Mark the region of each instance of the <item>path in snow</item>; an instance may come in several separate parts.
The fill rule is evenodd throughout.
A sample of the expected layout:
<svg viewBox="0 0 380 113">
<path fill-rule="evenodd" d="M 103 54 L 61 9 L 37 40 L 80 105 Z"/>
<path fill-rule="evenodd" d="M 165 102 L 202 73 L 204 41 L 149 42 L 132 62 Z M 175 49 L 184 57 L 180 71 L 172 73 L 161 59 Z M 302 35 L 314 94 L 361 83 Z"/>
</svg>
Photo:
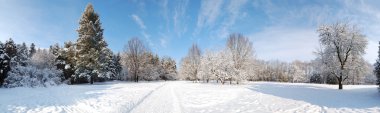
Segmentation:
<svg viewBox="0 0 380 113">
<path fill-rule="evenodd" d="M 131 113 L 181 113 L 181 109 L 180 104 L 178 101 L 178 98 L 174 91 L 174 89 L 178 84 L 172 83 L 174 82 L 168 82 L 170 83 L 166 83 L 161 87 L 152 92 L 152 94 L 147 97 L 148 98 L 143 99 L 141 104 L 136 105 L 136 107 L 131 110 Z"/>
</svg>

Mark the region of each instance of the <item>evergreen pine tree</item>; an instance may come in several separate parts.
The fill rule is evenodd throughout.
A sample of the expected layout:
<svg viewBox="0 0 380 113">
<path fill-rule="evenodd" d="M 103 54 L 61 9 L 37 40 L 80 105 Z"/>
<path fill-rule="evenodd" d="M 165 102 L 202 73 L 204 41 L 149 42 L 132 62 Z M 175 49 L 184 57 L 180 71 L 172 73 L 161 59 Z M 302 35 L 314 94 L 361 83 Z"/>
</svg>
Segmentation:
<svg viewBox="0 0 380 113">
<path fill-rule="evenodd" d="M 36 54 L 36 51 L 34 43 L 33 42 L 30 46 L 29 54 L 29 58 L 33 56 L 34 54 L 35 52 Z"/>
<path fill-rule="evenodd" d="M 29 53 L 28 48 L 25 43 L 20 44 L 22 45 L 17 45 L 17 52 L 16 56 L 15 61 L 18 65 L 25 66 L 29 63 L 28 62 L 29 57 L 28 59 L 29 54 L 27 53 Z"/>
<path fill-rule="evenodd" d="M 11 37 L 10 39 L 6 41 L 4 51 L 5 49 L 5 53 L 12 59 L 16 56 L 17 52 L 17 48 L 15 43 L 12 39 Z"/>
<path fill-rule="evenodd" d="M 99 74 L 97 82 L 98 81 L 104 81 L 109 79 L 114 78 L 115 75 L 113 75 L 112 70 L 113 68 L 114 70 L 114 67 L 112 61 L 112 56 L 113 54 L 111 50 L 107 48 L 103 48 L 101 52 L 100 53 L 100 57 L 98 63 L 100 67 L 99 68 Z"/>
<path fill-rule="evenodd" d="M 1 87 L 4 82 L 4 80 L 7 76 L 8 71 L 10 71 L 10 58 L 4 50 L 5 49 L 5 45 L 1 42 L 0 43 L 0 85 Z"/>
<path fill-rule="evenodd" d="M 119 53 L 113 56 L 113 58 L 114 67 L 113 74 L 117 77 L 115 79 L 119 80 L 123 79 L 121 77 L 122 66 L 120 62 L 121 58 L 120 53 Z"/>
<path fill-rule="evenodd" d="M 77 31 L 79 36 L 79 37 L 76 44 L 76 68 L 74 77 L 74 81 L 79 82 L 89 82 L 92 84 L 97 78 L 100 73 L 102 73 L 101 69 L 101 65 L 100 61 L 103 50 L 107 47 L 107 43 L 104 41 L 103 36 L 103 30 L 101 26 L 99 15 L 95 12 L 92 5 L 88 4 L 81 18 L 79 23 L 80 25 Z"/>
<path fill-rule="evenodd" d="M 70 78 L 74 75 L 75 67 L 74 68 L 76 60 L 75 59 L 75 44 L 73 42 L 69 41 L 70 42 L 65 42 L 63 52 L 62 50 L 62 54 L 64 58 L 65 62 L 65 66 L 63 72 L 64 76 L 66 80 L 70 79 L 70 82 L 74 82 L 73 79 Z"/>
<path fill-rule="evenodd" d="M 376 84 L 379 85 L 380 88 L 380 42 L 379 40 L 379 44 L 378 59 L 377 59 L 375 64 L 375 68 L 374 72 L 377 78 L 377 80 Z"/>
</svg>

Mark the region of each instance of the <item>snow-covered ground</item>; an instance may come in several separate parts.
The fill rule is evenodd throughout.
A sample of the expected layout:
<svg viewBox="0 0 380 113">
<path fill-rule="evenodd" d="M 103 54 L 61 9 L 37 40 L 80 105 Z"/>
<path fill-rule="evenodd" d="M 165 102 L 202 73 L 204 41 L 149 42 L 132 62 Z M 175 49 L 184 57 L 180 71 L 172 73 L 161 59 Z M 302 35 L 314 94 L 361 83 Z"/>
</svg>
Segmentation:
<svg viewBox="0 0 380 113">
<path fill-rule="evenodd" d="M 184 81 L 177 81 L 173 82 L 144 82 L 140 83 L 122 82 L 112 82 L 100 83 L 93 85 L 66 85 L 54 87 L 42 88 L 22 88 L 0 89 L 0 112 L 64 112 L 109 113 L 122 113 L 126 112 L 139 113 L 229 113 L 241 112 L 243 113 L 288 112 L 341 112 L 345 113 L 354 112 L 380 112 L 380 96 L 375 85 L 345 85 L 343 90 L 337 90 L 337 85 L 303 84 L 280 83 L 268 82 L 255 82 L 244 85 L 224 85 L 208 83 L 195 83 Z"/>
</svg>

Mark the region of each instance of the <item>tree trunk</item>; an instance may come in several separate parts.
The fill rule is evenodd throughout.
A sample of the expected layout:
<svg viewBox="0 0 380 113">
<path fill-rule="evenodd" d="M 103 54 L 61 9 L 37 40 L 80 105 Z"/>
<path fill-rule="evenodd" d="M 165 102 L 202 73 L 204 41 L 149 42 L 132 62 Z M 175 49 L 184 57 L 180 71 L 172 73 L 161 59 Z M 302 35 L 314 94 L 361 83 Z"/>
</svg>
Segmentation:
<svg viewBox="0 0 380 113">
<path fill-rule="evenodd" d="M 339 77 L 338 78 L 339 90 L 342 90 L 343 89 L 342 80 L 342 76 L 341 76 Z"/>
<path fill-rule="evenodd" d="M 206 83 L 209 83 L 209 79 L 205 80 L 208 82 Z"/>
<path fill-rule="evenodd" d="M 94 76 L 92 76 L 94 75 L 90 76 L 90 84 L 93 84 L 94 80 Z"/>
</svg>

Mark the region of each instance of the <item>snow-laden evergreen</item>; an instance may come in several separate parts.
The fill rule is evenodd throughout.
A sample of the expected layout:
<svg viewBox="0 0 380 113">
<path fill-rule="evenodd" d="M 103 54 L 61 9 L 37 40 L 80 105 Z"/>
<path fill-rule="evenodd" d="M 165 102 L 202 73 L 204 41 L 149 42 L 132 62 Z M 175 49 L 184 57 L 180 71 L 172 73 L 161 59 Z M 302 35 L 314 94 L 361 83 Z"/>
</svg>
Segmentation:
<svg viewBox="0 0 380 113">
<path fill-rule="evenodd" d="M 4 49 L 5 47 L 5 46 L 0 40 L 0 87 L 3 84 L 4 80 L 8 75 L 7 74 L 10 69 L 10 60 L 11 60 L 9 56 L 7 54 Z"/>
<path fill-rule="evenodd" d="M 375 64 L 374 65 L 375 67 L 374 72 L 376 76 L 377 80 L 376 79 L 376 84 L 379 85 L 379 90 L 380 88 L 380 40 L 379 43 L 378 57 Z"/>
<path fill-rule="evenodd" d="M 88 82 L 92 84 L 95 81 L 101 81 L 110 77 L 110 73 L 106 66 L 111 62 L 112 53 L 109 52 L 111 51 L 107 48 L 107 44 L 103 37 L 103 30 L 101 26 L 99 15 L 95 12 L 92 5 L 88 4 L 79 22 L 79 27 L 77 31 L 79 36 L 77 40 L 76 47 L 76 53 L 75 57 L 76 57 L 75 75 L 73 77 L 75 83 Z"/>
</svg>

